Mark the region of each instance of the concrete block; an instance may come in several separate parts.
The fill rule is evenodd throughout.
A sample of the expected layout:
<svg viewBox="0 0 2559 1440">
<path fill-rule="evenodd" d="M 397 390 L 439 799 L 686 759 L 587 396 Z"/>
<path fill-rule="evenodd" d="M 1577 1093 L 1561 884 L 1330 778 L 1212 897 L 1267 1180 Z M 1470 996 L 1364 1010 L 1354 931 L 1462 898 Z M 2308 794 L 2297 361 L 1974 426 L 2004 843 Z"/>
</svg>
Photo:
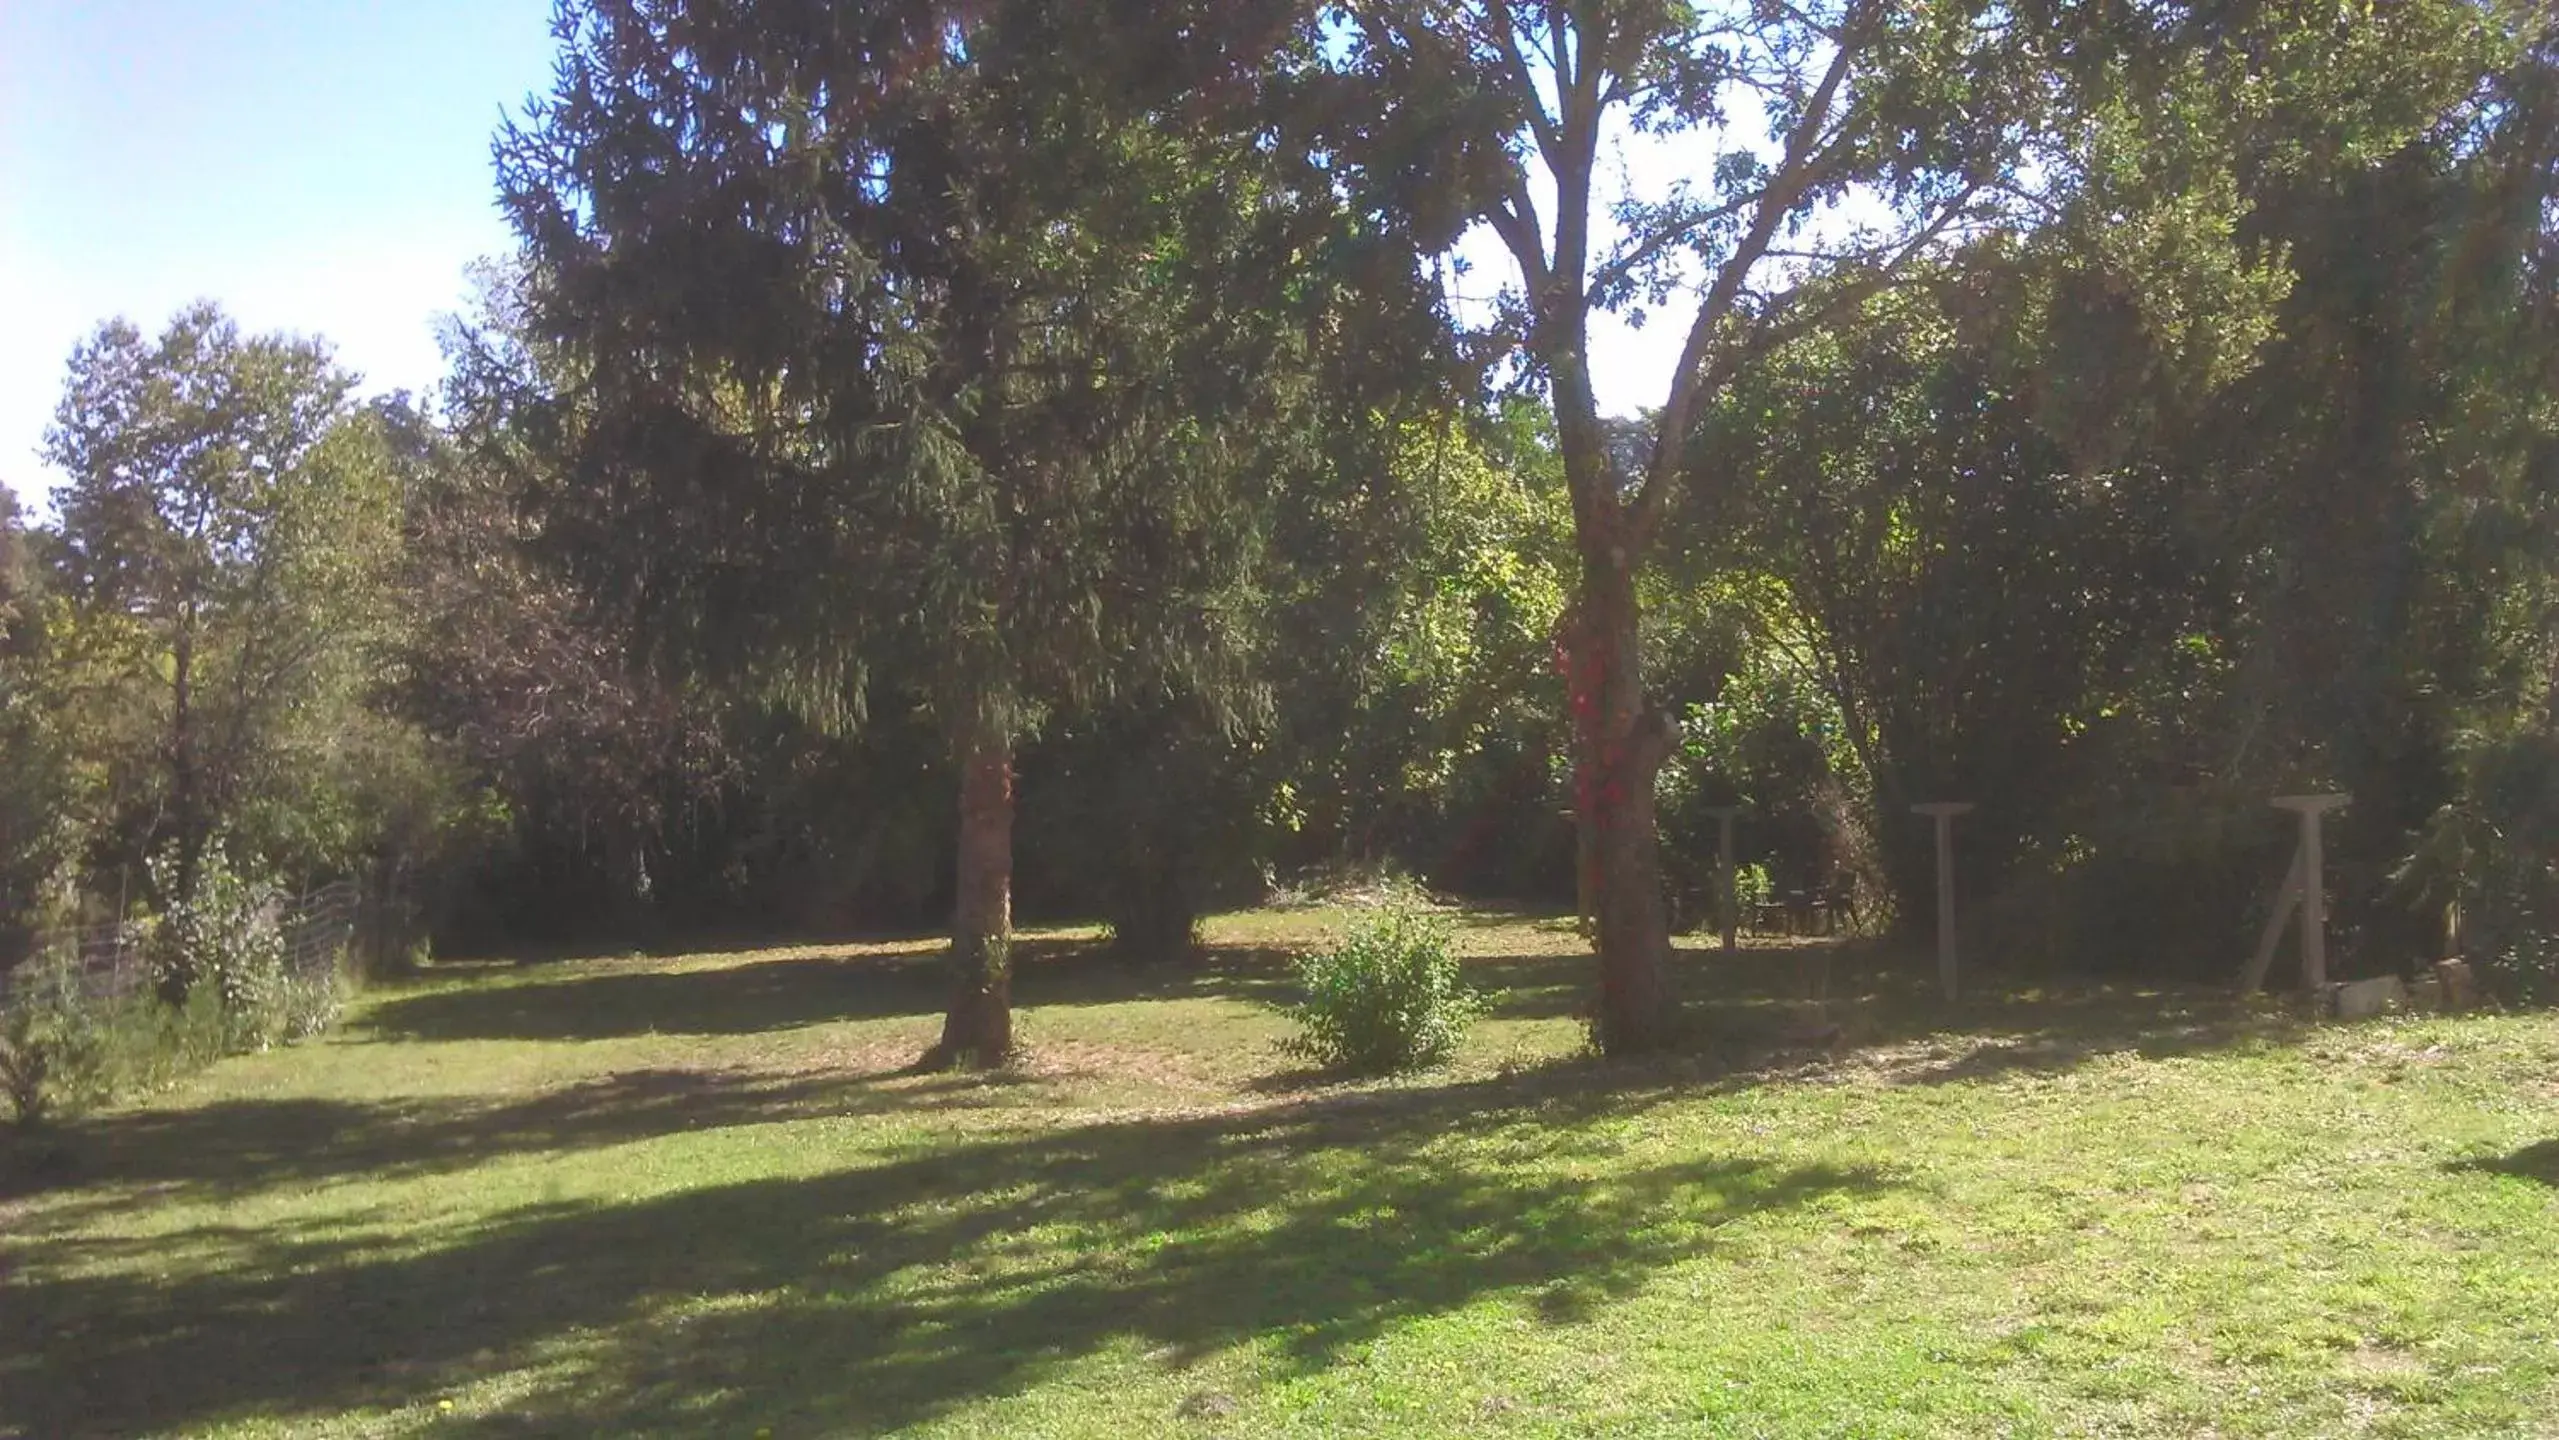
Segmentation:
<svg viewBox="0 0 2559 1440">
<path fill-rule="evenodd" d="M 2406 987 L 2397 976 L 2384 976 L 2366 980 L 2339 984 L 2332 988 L 2332 1013 L 2340 1020 L 2353 1020 L 2378 1015 L 2403 1002 L 2406 997 Z"/>
</svg>

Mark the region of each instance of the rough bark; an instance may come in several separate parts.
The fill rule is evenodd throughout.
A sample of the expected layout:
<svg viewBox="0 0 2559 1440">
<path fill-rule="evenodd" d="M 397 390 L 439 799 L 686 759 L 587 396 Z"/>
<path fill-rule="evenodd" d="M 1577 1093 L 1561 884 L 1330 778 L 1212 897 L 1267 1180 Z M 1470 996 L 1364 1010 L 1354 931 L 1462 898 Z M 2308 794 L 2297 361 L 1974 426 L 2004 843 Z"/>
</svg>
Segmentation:
<svg viewBox="0 0 2559 1440">
<path fill-rule="evenodd" d="M 1604 1054 L 1619 1055 L 1662 1049 L 1676 1040 L 1679 1005 L 1668 974 L 1669 944 L 1656 831 L 1654 779 L 1669 750 L 1669 726 L 1643 703 L 1633 569 L 1603 556 L 1585 559 L 1578 685 L 1572 703 L 1589 718 L 1579 727 L 1578 790 L 1584 852 L 1595 856 L 1595 925 L 1600 974 L 1596 1038 Z"/>
<path fill-rule="evenodd" d="M 1655 829 L 1654 778 L 1668 751 L 1666 728 L 1644 706 L 1635 579 L 1644 548 L 1631 530 L 1621 486 L 1609 459 L 1586 363 L 1586 302 L 1567 281 L 1552 285 L 1542 329 L 1581 561 L 1580 586 L 1562 638 L 1574 746 L 1577 889 L 1600 962 L 1596 1038 L 1604 1054 L 1622 1055 L 1664 1048 L 1677 1034 L 1676 997 L 1668 977 L 1669 935 Z"/>
<path fill-rule="evenodd" d="M 1006 1063 L 1012 1054 L 1010 890 L 1014 809 L 1012 742 L 1008 734 L 985 733 L 968 743 L 961 756 L 957 881 L 957 897 L 950 951 L 954 986 L 941 1038 L 920 1062 L 922 1068 L 991 1067 Z"/>
</svg>

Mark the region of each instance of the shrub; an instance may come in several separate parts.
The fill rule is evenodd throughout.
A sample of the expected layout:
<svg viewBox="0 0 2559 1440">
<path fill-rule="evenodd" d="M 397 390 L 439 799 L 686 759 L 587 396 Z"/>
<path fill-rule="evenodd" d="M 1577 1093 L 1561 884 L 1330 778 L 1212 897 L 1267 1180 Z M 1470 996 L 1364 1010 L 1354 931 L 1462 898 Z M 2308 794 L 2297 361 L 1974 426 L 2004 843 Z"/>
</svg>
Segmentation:
<svg viewBox="0 0 2559 1440">
<path fill-rule="evenodd" d="M 1774 883 L 1766 866 L 1758 861 L 1737 865 L 1734 874 L 1734 892 L 1737 909 L 1737 922 L 1746 924 L 1765 905 L 1773 898 L 1775 891 Z"/>
<path fill-rule="evenodd" d="M 12 989 L 0 1004 L 0 1086 L 18 1126 L 33 1127 L 57 1111 L 75 1109 L 102 1097 L 109 1083 L 109 1038 L 82 992 L 76 969 L 62 956 L 31 961 L 18 972 Z"/>
<path fill-rule="evenodd" d="M 334 1024 L 342 1007 L 343 995 L 337 972 L 332 969 L 313 974 L 288 974 L 284 976 L 275 1014 L 278 1038 L 290 1043 L 324 1032 Z"/>
<path fill-rule="evenodd" d="M 219 846 L 211 846 L 201 858 L 191 896 L 171 903 L 158 919 L 150 947 L 154 974 L 164 998 L 183 1003 L 200 983 L 212 983 L 226 1019 L 226 1046 L 240 1051 L 261 1049 L 286 1033 L 289 984 L 285 969 L 286 945 L 281 926 L 282 896 L 273 884 L 235 871 Z M 155 876 L 165 894 L 176 889 L 165 861 L 154 861 Z"/>
<path fill-rule="evenodd" d="M 1281 1043 L 1285 1053 L 1325 1068 L 1363 1075 L 1396 1073 L 1442 1063 L 1453 1053 L 1482 1004 L 1463 983 L 1448 924 L 1408 905 L 1396 904 L 1357 925 L 1333 947 L 1301 959 L 1298 972 L 1306 994 L 1292 1013 L 1299 1032 Z"/>
</svg>

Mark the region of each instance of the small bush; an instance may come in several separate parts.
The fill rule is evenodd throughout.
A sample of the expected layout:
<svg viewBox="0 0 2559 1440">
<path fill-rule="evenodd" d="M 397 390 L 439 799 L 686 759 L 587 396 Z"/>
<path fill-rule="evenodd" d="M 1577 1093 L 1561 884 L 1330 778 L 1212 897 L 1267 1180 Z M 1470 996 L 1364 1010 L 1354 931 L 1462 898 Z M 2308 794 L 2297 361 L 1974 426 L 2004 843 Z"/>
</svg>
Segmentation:
<svg viewBox="0 0 2559 1440">
<path fill-rule="evenodd" d="M 105 1036 L 107 1080 L 114 1093 L 161 1090 L 217 1061 L 234 1049 L 231 1039 L 236 1024 L 213 989 L 208 988 L 195 993 L 184 1006 L 172 1008 L 146 991 L 112 1003 L 100 1012 L 96 1021 Z"/>
<path fill-rule="evenodd" d="M 56 1112 L 78 1109 L 102 1097 L 110 1084 L 110 1040 L 80 988 L 77 972 L 64 958 L 54 957 L 31 962 L 20 971 L 6 1000 L 0 1002 L 0 1096 L 5 1096 L 15 1122 L 22 1127 L 35 1127 Z"/>
<path fill-rule="evenodd" d="M 1482 1007 L 1479 998 L 1463 984 L 1447 923 L 1400 903 L 1361 923 L 1332 948 L 1301 959 L 1298 972 L 1306 994 L 1292 1014 L 1300 1032 L 1281 1043 L 1285 1053 L 1325 1068 L 1361 1075 L 1389 1074 L 1427 1067 L 1447 1060 Z"/>
<path fill-rule="evenodd" d="M 1767 867 L 1760 862 L 1749 862 L 1736 867 L 1734 874 L 1734 890 L 1738 924 L 1747 924 L 1775 895 L 1775 886 Z"/>
<path fill-rule="evenodd" d="M 335 1023 L 343 1004 L 342 988 L 335 970 L 307 975 L 287 974 L 283 979 L 276 1006 L 276 1023 L 280 1038 L 288 1044 L 326 1031 Z"/>
</svg>

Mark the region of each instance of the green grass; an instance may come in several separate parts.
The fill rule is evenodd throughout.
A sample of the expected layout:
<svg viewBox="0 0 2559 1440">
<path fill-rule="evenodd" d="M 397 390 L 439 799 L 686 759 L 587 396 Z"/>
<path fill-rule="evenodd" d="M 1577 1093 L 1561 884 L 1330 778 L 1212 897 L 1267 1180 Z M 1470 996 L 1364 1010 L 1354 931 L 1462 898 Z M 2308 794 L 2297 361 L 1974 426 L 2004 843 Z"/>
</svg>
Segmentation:
<svg viewBox="0 0 2559 1440">
<path fill-rule="evenodd" d="M 1326 1087 L 1277 1055 L 1285 959 L 1338 915 L 1270 912 L 1223 919 L 1199 970 L 1126 971 L 1064 931 L 1022 945 L 1025 1066 L 998 1077 L 898 1073 L 934 1034 L 942 981 L 925 943 L 482 967 L 368 997 L 336 1037 L 245 1059 L 0 1157 L 0 1434 L 1255 1436 L 1259 1435 L 2559 1435 L 2559 1017 L 2497 1016 L 2306 1028 L 2199 993 L 2083 989 L 1928 1003 L 1918 967 L 1844 954 L 1824 1049 L 1790 1048 L 1789 954 L 1681 955 L 1691 993 L 1711 998 L 1694 1052 L 1634 1067 L 1587 1061 L 1577 1012 L 1590 961 L 1555 923 L 1471 915 L 1460 934 L 1494 1007 L 1453 1069 L 1411 1081 Z"/>
</svg>

